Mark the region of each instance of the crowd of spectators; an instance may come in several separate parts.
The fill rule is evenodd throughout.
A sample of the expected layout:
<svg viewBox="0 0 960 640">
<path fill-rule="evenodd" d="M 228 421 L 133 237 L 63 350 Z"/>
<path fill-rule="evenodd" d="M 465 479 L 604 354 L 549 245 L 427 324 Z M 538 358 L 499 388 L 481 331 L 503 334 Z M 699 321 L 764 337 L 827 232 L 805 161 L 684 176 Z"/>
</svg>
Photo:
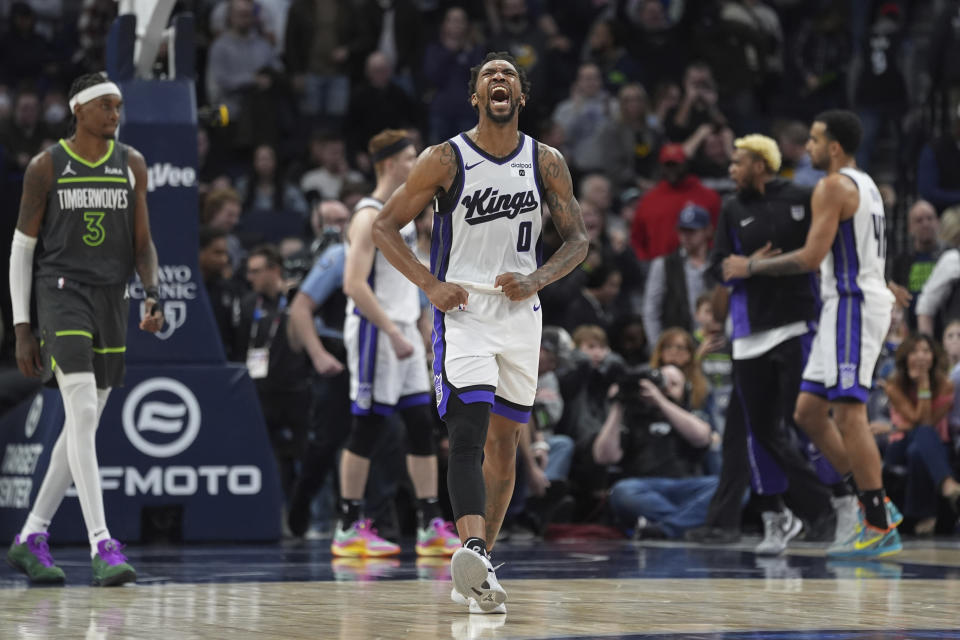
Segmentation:
<svg viewBox="0 0 960 640">
<path fill-rule="evenodd" d="M 649 535 L 679 536 L 702 521 L 716 481 L 719 442 L 730 394 L 730 345 L 711 299 L 708 258 L 722 199 L 735 189 L 728 173 L 735 137 L 757 132 L 774 137 L 783 155 L 780 176 L 810 186 L 820 177 L 803 150 L 811 118 L 825 108 L 846 107 L 859 113 L 865 132 L 857 162 L 878 179 L 890 219 L 889 277 L 915 296 L 892 330 L 871 403 L 871 421 L 886 454 L 885 480 L 918 533 L 953 530 L 960 405 L 952 399 L 960 367 L 960 166 L 960 75 L 952 61 L 960 49 L 960 1 L 703 0 L 184 0 L 175 8 L 197 16 L 198 102 L 228 105 L 231 125 L 198 131 L 200 202 L 199 264 L 229 359 L 247 362 L 252 317 L 314 323 L 319 343 L 286 345 L 275 383 L 257 382 L 266 408 L 284 404 L 290 391 L 309 420 L 293 420 L 289 411 L 266 411 L 296 534 L 304 533 L 311 496 L 323 483 L 347 420 L 342 404 L 343 230 L 354 204 L 373 187 L 367 140 L 385 128 L 407 129 L 423 149 L 471 127 L 477 121 L 467 99 L 468 71 L 489 51 L 510 51 L 532 80 L 532 94 L 520 116 L 521 130 L 563 151 L 572 172 L 592 248 L 580 269 L 541 292 L 545 325 L 535 417 L 521 443 L 519 482 L 507 534 L 543 533 L 550 521 L 600 522 Z M 0 2 L 0 193 L 5 204 L 17 201 L 17 180 L 32 155 L 68 132 L 65 86 L 78 73 L 102 69 L 105 37 L 117 5 L 109 0 L 42 2 Z M 430 210 L 417 221 L 421 256 L 429 254 Z M 542 237 L 545 259 L 562 242 L 549 222 Z M 916 400 L 920 378 L 936 389 L 932 404 Z M 398 480 L 372 481 L 373 490 L 394 496 Z M 389 451 L 379 451 L 382 469 L 397 467 Z M 381 518 L 397 517 L 386 499 Z M 9 206 L 2 230 L 13 232 Z M 955 332 L 944 356 L 941 338 Z"/>
</svg>

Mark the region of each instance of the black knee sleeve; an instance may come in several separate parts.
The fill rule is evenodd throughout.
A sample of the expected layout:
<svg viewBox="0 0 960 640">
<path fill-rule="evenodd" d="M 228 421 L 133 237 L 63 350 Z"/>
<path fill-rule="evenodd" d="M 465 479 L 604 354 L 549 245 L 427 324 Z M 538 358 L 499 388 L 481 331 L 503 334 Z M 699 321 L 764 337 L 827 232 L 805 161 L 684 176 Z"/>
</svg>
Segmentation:
<svg viewBox="0 0 960 640">
<path fill-rule="evenodd" d="M 352 420 L 352 426 L 345 448 L 358 456 L 369 459 L 384 431 L 382 418 L 377 415 L 353 415 Z"/>
<path fill-rule="evenodd" d="M 482 458 L 489 420 L 490 405 L 484 402 L 465 404 L 455 396 L 449 399 L 445 418 L 449 435 L 448 487 L 455 521 L 466 515 L 485 515 L 485 487 L 482 469 Z"/>
<path fill-rule="evenodd" d="M 409 454 L 422 457 L 435 455 L 434 416 L 430 405 L 424 404 L 403 409 L 400 413 L 406 428 Z"/>
</svg>

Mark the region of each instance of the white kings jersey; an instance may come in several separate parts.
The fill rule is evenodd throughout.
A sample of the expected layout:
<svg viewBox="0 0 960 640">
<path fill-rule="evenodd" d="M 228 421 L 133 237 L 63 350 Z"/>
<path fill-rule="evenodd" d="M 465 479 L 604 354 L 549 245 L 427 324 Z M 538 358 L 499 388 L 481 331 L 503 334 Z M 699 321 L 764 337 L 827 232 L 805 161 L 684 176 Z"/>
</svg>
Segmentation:
<svg viewBox="0 0 960 640">
<path fill-rule="evenodd" d="M 380 251 L 376 250 L 373 264 L 368 281 L 380 305 L 388 317 L 394 322 L 409 323 L 416 323 L 420 315 L 420 300 L 418 287 L 397 270 L 383 255 Z M 415 223 L 411 221 L 400 230 L 403 240 L 411 250 L 416 250 L 417 234 Z M 380 211 L 385 204 L 371 197 L 365 197 L 356 204 L 354 212 L 367 207 Z M 355 307 L 353 300 L 348 297 L 346 312 L 362 315 L 359 309 Z"/>
<path fill-rule="evenodd" d="M 859 191 L 859 206 L 851 219 L 840 221 L 831 250 L 821 264 L 821 292 L 824 299 L 848 296 L 863 298 L 867 303 L 874 301 L 887 303 L 893 297 L 887 288 L 885 277 L 886 236 L 884 209 L 880 193 L 871 177 L 858 169 L 844 168 L 839 171 L 853 180 Z"/>
<path fill-rule="evenodd" d="M 440 196 L 434 221 L 431 252 L 431 271 L 438 279 L 490 291 L 498 275 L 508 272 L 528 274 L 538 269 L 541 259 L 542 189 L 537 158 L 538 142 L 523 133 L 515 151 L 505 158 L 495 158 L 479 148 L 463 133 L 449 141 L 458 157 L 459 171 L 449 192 Z"/>
</svg>

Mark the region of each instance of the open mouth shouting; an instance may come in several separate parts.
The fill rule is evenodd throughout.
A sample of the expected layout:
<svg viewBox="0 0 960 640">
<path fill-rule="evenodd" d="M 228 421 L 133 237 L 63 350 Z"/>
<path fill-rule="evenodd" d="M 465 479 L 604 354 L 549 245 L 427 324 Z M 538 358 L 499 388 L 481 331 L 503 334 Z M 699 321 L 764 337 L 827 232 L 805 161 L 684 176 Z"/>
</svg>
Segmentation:
<svg viewBox="0 0 960 640">
<path fill-rule="evenodd" d="M 490 104 L 494 107 L 510 107 L 510 92 L 506 85 L 495 85 L 490 90 Z"/>
</svg>

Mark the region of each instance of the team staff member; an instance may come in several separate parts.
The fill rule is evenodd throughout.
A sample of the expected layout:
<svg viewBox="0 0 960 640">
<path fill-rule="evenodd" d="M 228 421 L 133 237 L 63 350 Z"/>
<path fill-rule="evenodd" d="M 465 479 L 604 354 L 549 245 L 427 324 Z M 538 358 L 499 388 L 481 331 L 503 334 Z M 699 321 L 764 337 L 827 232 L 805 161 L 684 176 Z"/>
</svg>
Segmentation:
<svg viewBox="0 0 960 640">
<path fill-rule="evenodd" d="M 806 273 L 784 278 L 756 278 L 731 281 L 730 311 L 733 327 L 734 402 L 740 402 L 743 419 L 729 422 L 724 434 L 723 473 L 749 468 L 753 490 L 760 496 L 765 535 L 756 552 L 778 555 L 802 528 L 802 523 L 783 504 L 782 495 L 787 492 L 800 517 L 809 522 L 820 522 L 830 517 L 829 493 L 809 467 L 780 424 L 793 425 L 793 411 L 801 380 L 802 370 L 812 337 L 811 324 L 817 317 L 818 303 L 812 274 Z M 729 171 L 738 191 L 723 204 L 711 260 L 712 270 L 718 278 L 722 277 L 721 263 L 730 254 L 748 255 L 770 244 L 787 252 L 803 245 L 810 225 L 810 190 L 776 176 L 782 159 L 775 141 L 763 135 L 750 135 L 737 140 Z"/>
<path fill-rule="evenodd" d="M 287 337 L 288 299 L 287 285 L 284 279 L 282 257 L 274 245 L 261 245 L 250 252 L 246 264 L 246 277 L 252 288 L 241 303 L 240 320 L 233 352 L 245 361 L 250 375 L 254 380 L 268 432 L 277 462 L 285 498 L 290 497 L 295 476 L 295 463 L 302 455 L 305 448 L 310 409 L 309 368 L 305 355 L 292 351 Z"/>
</svg>

